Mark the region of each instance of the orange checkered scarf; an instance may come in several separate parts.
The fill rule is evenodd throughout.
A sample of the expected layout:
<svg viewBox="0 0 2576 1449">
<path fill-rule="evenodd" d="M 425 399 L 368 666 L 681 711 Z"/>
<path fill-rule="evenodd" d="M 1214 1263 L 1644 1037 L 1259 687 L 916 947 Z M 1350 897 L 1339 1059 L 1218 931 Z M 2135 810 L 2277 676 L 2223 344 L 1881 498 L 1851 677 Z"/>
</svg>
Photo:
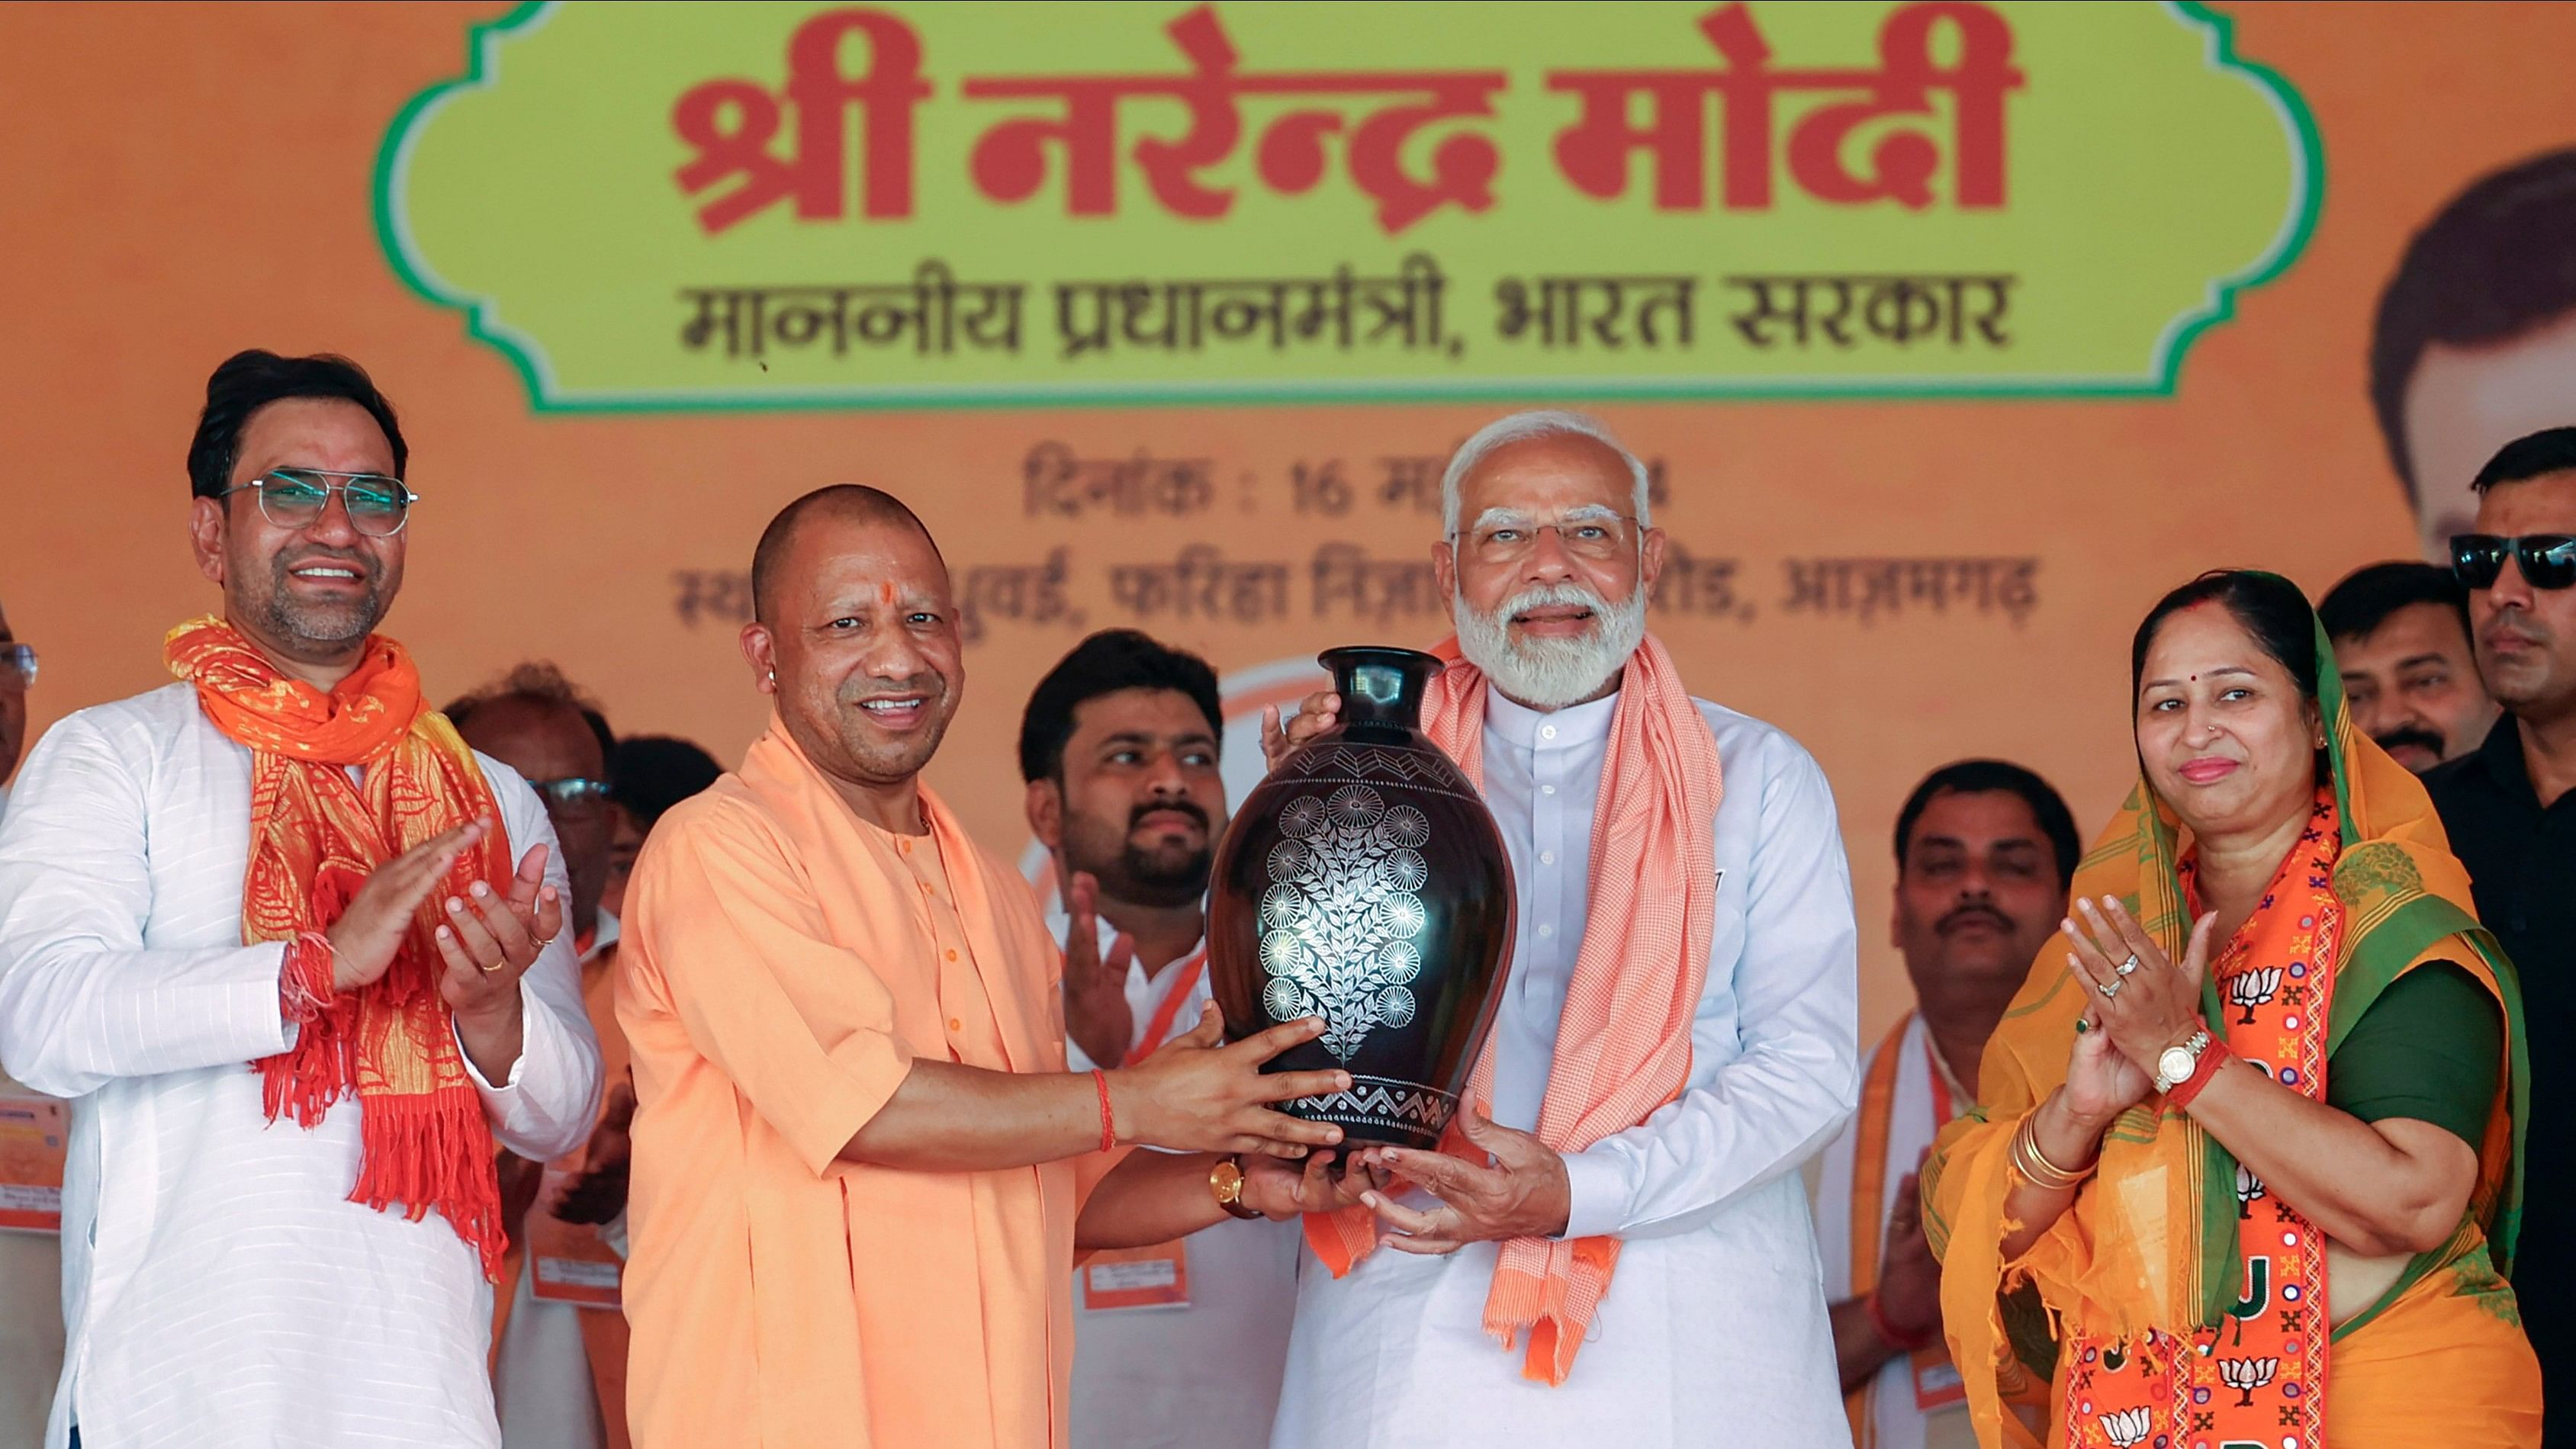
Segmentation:
<svg viewBox="0 0 2576 1449">
<path fill-rule="evenodd" d="M 1626 663 L 1610 731 L 1593 827 L 1587 921 L 1566 998 L 1536 1135 L 1558 1152 L 1575 1153 L 1639 1123 L 1681 1094 L 1690 1070 L 1692 1024 L 1705 980 L 1715 911 L 1714 824 L 1723 786 L 1717 745 L 1664 647 L 1650 636 Z M 1502 1243 L 1483 1325 L 1509 1350 L 1526 1339 L 1524 1377 L 1556 1386 L 1564 1381 L 1611 1280 L 1622 1245 L 1604 1236 L 1564 1241 L 1525 1236 Z M 1480 671 L 1461 659 L 1454 638 L 1434 650 L 1449 665 L 1430 687 L 1422 721 L 1425 731 L 1479 787 L 1488 684 Z M 1376 1245 L 1372 1215 L 1356 1209 L 1306 1219 L 1308 1243 L 1338 1277 Z M 1490 1099 L 1495 1054 L 1489 1042 L 1471 1076 L 1466 1097 L 1480 1107 Z M 1482 1161 L 1453 1125 L 1443 1150 Z"/>
<path fill-rule="evenodd" d="M 244 942 L 287 941 L 335 922 L 372 870 L 419 843 L 482 815 L 497 822 L 482 846 L 457 860 L 445 891 L 433 892 L 390 971 L 367 988 L 333 997 L 287 1052 L 258 1061 L 267 1114 L 311 1127 L 342 1097 L 355 1094 L 361 1114 L 362 1156 L 351 1200 L 379 1210 L 399 1203 L 414 1222 L 435 1209 L 478 1251 L 487 1277 L 497 1278 L 504 1242 L 491 1138 L 438 988 L 437 901 L 479 879 L 506 880 L 512 863 L 490 790 L 470 751 L 443 716 L 425 707 L 413 661 L 397 642 L 371 635 L 358 667 L 327 694 L 281 674 L 228 623 L 208 615 L 174 628 L 165 641 L 165 660 L 174 675 L 194 685 L 200 706 L 219 731 L 252 750 L 251 854 L 242 897 Z"/>
</svg>

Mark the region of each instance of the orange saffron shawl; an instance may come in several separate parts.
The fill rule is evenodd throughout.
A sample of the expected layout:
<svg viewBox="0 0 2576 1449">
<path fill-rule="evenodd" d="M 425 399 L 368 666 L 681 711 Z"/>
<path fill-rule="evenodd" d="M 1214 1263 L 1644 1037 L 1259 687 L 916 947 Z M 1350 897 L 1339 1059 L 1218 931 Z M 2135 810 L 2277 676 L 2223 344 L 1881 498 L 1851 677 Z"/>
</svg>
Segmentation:
<svg viewBox="0 0 2576 1449">
<path fill-rule="evenodd" d="M 164 644 L 173 675 L 194 685 L 200 706 L 220 731 L 252 750 L 251 855 L 243 889 L 244 943 L 291 940 L 334 923 L 374 869 L 423 841 L 482 816 L 495 822 L 481 847 L 457 859 L 445 891 L 431 892 L 392 967 L 373 985 L 334 996 L 286 1052 L 253 1064 L 263 1077 L 266 1112 L 311 1127 L 342 1097 L 355 1095 L 362 1118 L 362 1162 L 350 1199 L 378 1210 L 398 1204 L 414 1222 L 435 1209 L 479 1252 L 486 1276 L 496 1280 L 505 1244 L 490 1133 L 439 990 L 438 903 L 479 879 L 506 880 L 513 867 L 493 796 L 470 750 L 444 718 L 424 705 L 417 671 L 402 645 L 371 635 L 358 667 L 328 693 L 283 675 L 228 623 L 209 615 L 174 628 Z"/>
<path fill-rule="evenodd" d="M 1587 922 L 1563 1008 L 1558 1040 L 1536 1135 L 1559 1152 L 1574 1153 L 1640 1123 L 1683 1091 L 1691 1066 L 1691 1026 L 1706 977 L 1715 910 L 1714 825 L 1723 785 L 1715 741 L 1662 645 L 1649 636 L 1626 664 L 1609 737 L 1593 827 Z M 1526 1236 L 1504 1241 L 1484 1315 L 1484 1326 L 1508 1351 L 1526 1337 L 1525 1378 L 1562 1385 L 1616 1269 L 1620 1240 L 1605 1236 L 1566 1241 Z M 1460 657 L 1454 637 L 1434 650 L 1448 666 L 1430 685 L 1422 727 L 1480 789 L 1487 681 Z M 1354 1209 L 1306 1219 L 1307 1242 L 1337 1278 L 1376 1247 L 1376 1224 L 1370 1212 Z M 1490 1042 L 1470 1075 L 1468 1101 L 1489 1101 L 1494 1059 Z M 1452 1126 L 1442 1149 L 1477 1161 L 1484 1157 Z"/>
</svg>

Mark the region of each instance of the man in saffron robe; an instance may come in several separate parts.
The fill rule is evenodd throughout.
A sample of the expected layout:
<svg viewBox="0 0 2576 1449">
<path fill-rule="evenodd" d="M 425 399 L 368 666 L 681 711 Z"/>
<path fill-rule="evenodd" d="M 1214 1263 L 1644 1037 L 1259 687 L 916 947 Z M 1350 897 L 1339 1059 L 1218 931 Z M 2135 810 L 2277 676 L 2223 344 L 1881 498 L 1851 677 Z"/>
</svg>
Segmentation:
<svg viewBox="0 0 2576 1449">
<path fill-rule="evenodd" d="M 1197 1151 L 1296 1153 L 1337 1139 L 1339 1130 L 1284 1117 L 1265 1105 L 1349 1081 L 1340 1071 L 1260 1076 L 1259 1063 L 1322 1029 L 1307 1021 L 1223 1048 L 1216 1018 L 1133 1067 L 1066 1073 L 1059 950 L 1018 872 L 977 846 L 919 774 L 935 752 L 965 684 L 956 605 L 937 546 L 912 512 L 880 490 L 842 484 L 801 498 L 772 521 L 754 555 L 755 616 L 743 648 L 776 714 L 737 772 L 666 814 L 643 846 L 629 888 L 618 992 L 638 1092 L 630 1204 L 630 1428 L 640 1449 L 1063 1445 L 1065 1441 L 1077 1160 L 1130 1141 Z"/>
</svg>

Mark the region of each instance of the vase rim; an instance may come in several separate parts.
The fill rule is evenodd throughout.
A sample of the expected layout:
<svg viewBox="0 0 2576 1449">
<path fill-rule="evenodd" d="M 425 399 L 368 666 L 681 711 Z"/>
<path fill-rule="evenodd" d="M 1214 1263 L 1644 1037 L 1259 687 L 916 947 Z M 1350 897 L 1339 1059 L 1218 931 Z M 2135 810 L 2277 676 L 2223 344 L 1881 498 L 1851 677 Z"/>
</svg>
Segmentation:
<svg viewBox="0 0 2576 1449">
<path fill-rule="evenodd" d="M 1316 656 L 1318 664 L 1331 671 L 1337 660 L 1346 660 L 1356 663 L 1371 662 L 1408 666 L 1418 663 L 1431 665 L 1434 674 L 1446 669 L 1446 661 L 1426 651 L 1398 645 L 1344 645 L 1324 650 Z"/>
</svg>

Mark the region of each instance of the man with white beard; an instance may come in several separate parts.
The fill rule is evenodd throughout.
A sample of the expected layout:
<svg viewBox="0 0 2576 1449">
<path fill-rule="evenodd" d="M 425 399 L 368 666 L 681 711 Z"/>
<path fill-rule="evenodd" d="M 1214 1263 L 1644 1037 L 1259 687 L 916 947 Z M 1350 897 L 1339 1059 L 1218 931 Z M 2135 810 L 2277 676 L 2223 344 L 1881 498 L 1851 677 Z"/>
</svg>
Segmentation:
<svg viewBox="0 0 2576 1449">
<path fill-rule="evenodd" d="M 1856 923 L 1833 799 L 1817 763 L 1781 730 L 1688 694 L 1644 619 L 1666 540 L 1650 523 L 1645 468 L 1595 420 L 1547 410 L 1500 419 L 1462 444 L 1443 477 L 1446 536 L 1432 557 L 1458 636 L 1425 712 L 1425 727 L 1479 784 L 1508 844 L 1520 903 L 1514 954 L 1490 1044 L 1444 1152 L 1368 1148 L 1347 1191 L 1362 1206 L 1306 1218 L 1315 1263 L 1302 1281 L 1273 1449 L 1546 1444 L 1848 1446 L 1800 1163 L 1832 1139 L 1856 1094 Z M 1264 722 L 1270 758 L 1329 725 L 1339 700 L 1314 695 L 1285 730 Z"/>
</svg>

